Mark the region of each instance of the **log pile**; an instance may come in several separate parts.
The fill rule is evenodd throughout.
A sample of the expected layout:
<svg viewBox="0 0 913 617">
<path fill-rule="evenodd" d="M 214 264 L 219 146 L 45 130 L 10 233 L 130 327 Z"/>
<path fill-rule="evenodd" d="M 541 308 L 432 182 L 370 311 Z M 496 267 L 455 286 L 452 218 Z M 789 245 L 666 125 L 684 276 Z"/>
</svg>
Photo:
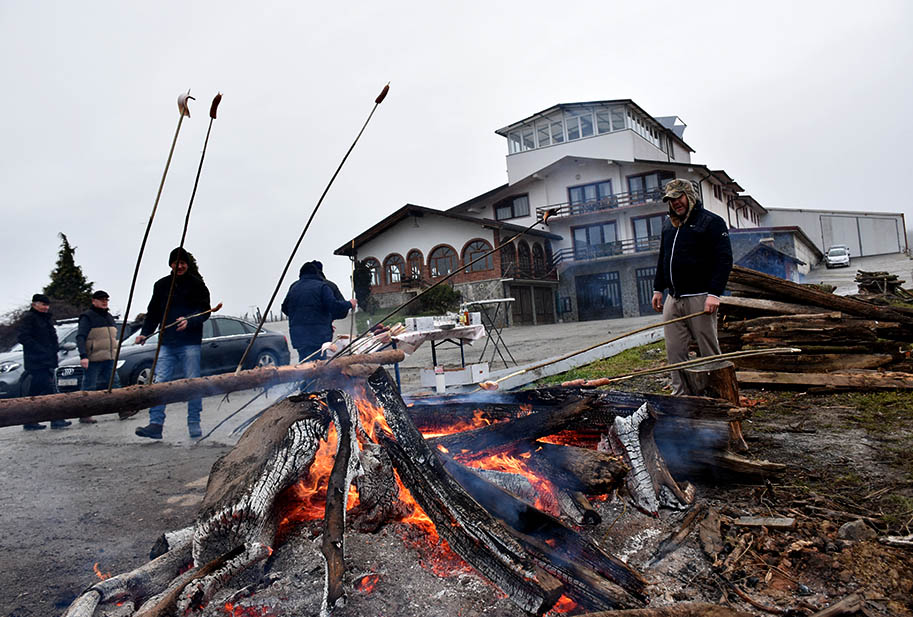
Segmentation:
<svg viewBox="0 0 913 617">
<path fill-rule="evenodd" d="M 283 535 L 279 530 L 290 489 L 314 472 L 321 441 L 326 443 L 332 470 L 321 482 L 326 491 L 316 561 L 303 569 L 322 572 L 323 595 L 319 613 L 327 616 L 347 601 L 346 530 L 368 523 L 371 530 L 393 521 L 406 498 L 418 504 L 453 551 L 528 614 L 543 615 L 562 599 L 588 611 L 642 609 L 648 601 L 648 578 L 570 525 L 594 525 L 600 521 L 590 498 L 629 491 L 632 505 L 654 517 L 660 504 L 687 509 L 695 498 L 689 483 L 677 483 L 672 475 L 701 469 L 758 472 L 747 459 L 728 459 L 729 422 L 744 413 L 724 400 L 557 388 L 508 393 L 487 393 L 479 397 L 442 397 L 405 404 L 386 371 L 379 369 L 368 378 L 366 391 L 331 390 L 293 396 L 272 406 L 253 423 L 234 449 L 214 464 L 200 512 L 193 527 L 166 534 L 149 565 L 93 585 L 71 604 L 66 617 L 105 615 L 115 606 L 133 606 L 135 610 L 117 610 L 121 615 L 195 614 L 235 589 L 256 585 Z M 508 454 L 529 463 L 530 473 L 493 471 L 483 464 L 494 454 Z M 538 507 L 544 489 L 529 484 L 545 480 L 555 489 L 554 507 Z M 471 423 L 475 429 L 427 438 L 420 431 L 467 428 Z M 353 483 L 358 491 L 355 507 L 347 507 L 346 498 Z"/>
<path fill-rule="evenodd" d="M 734 295 L 721 298 L 719 329 L 720 346 L 724 352 L 785 346 L 802 348 L 802 353 L 778 357 L 773 371 L 769 359 L 764 357 L 735 359 L 739 382 L 743 384 L 865 389 L 913 387 L 912 367 L 909 361 L 913 332 L 913 315 L 900 307 L 879 305 L 857 298 L 836 296 L 811 286 L 802 285 L 736 266 L 733 270 L 727 287 Z"/>
<path fill-rule="evenodd" d="M 894 301 L 913 302 L 913 294 L 901 286 L 906 282 L 900 279 L 897 275 L 882 271 L 876 272 L 870 272 L 858 270 L 855 277 L 859 293 L 859 297 L 878 304 L 885 304 Z"/>
</svg>

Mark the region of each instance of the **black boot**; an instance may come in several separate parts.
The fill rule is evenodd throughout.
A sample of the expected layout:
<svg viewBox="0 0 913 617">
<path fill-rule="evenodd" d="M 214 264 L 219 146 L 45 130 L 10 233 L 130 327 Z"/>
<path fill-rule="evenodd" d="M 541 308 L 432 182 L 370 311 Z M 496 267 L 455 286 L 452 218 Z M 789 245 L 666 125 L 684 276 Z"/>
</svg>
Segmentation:
<svg viewBox="0 0 913 617">
<path fill-rule="evenodd" d="M 29 431 L 42 430 L 47 428 L 45 425 L 36 423 L 28 423 L 23 425 L 23 429 Z"/>
<path fill-rule="evenodd" d="M 152 439 L 162 439 L 162 430 L 163 426 L 160 424 L 156 424 L 150 423 L 149 425 L 135 429 L 135 435 Z"/>
<path fill-rule="evenodd" d="M 61 429 L 69 427 L 73 423 L 68 420 L 55 420 L 51 421 L 50 426 L 51 429 Z"/>
</svg>

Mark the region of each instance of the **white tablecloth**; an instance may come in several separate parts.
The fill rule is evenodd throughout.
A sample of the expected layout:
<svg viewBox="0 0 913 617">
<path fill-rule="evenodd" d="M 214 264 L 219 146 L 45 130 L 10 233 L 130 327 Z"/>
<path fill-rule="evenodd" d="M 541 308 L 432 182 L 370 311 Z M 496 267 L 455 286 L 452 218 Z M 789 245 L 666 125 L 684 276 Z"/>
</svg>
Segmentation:
<svg viewBox="0 0 913 617">
<path fill-rule="evenodd" d="M 408 354 L 412 353 L 426 341 L 436 341 L 448 339 L 461 340 L 471 342 L 486 336 L 484 325 L 468 325 L 466 326 L 459 326 L 449 329 L 437 329 L 405 332 L 393 337 L 397 344 L 397 348 Z"/>
</svg>

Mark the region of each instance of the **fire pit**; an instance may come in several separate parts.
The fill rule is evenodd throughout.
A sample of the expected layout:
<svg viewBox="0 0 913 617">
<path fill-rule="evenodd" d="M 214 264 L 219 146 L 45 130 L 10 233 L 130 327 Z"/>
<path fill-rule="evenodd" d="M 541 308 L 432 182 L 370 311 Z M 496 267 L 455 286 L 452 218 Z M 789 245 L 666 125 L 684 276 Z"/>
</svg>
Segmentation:
<svg viewBox="0 0 913 617">
<path fill-rule="evenodd" d="M 511 615 L 642 609 L 648 614 L 684 614 L 695 607 L 655 608 L 691 597 L 686 577 L 704 560 L 676 550 L 704 512 L 694 507 L 694 487 L 674 480 L 682 474 L 764 473 L 777 469 L 728 452 L 729 423 L 745 413 L 722 400 L 590 391 L 568 388 L 424 399 L 405 404 L 382 368 L 365 381 L 347 380 L 341 388 L 296 396 L 271 406 L 248 430 L 234 449 L 214 465 L 195 526 L 164 535 L 148 565 L 97 583 L 78 598 L 67 611 L 68 616 L 190 614 L 274 615 L 283 614 L 410 614 L 404 607 L 434 606 L 436 602 L 474 614 Z M 649 576 L 628 564 L 649 562 Z M 659 507 L 671 508 L 660 518 Z"/>
</svg>

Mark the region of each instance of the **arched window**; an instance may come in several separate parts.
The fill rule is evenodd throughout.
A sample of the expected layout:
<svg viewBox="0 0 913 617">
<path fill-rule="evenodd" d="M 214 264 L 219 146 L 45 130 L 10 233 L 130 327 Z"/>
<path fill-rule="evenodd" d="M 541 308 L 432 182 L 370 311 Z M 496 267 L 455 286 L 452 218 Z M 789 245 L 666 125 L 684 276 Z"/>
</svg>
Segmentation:
<svg viewBox="0 0 913 617">
<path fill-rule="evenodd" d="M 491 270 L 494 268 L 493 259 L 493 255 L 489 255 L 484 259 L 478 259 L 483 255 L 491 250 L 491 246 L 487 241 L 481 240 L 475 240 L 468 243 L 463 250 L 463 263 L 468 264 L 476 259 L 480 260 L 467 268 L 467 271 L 480 271 Z"/>
<path fill-rule="evenodd" d="M 408 253 L 407 258 L 409 269 L 409 275 L 411 279 L 418 280 L 422 279 L 424 259 L 421 251 L 414 249 Z"/>
<path fill-rule="evenodd" d="M 384 261 L 384 272 L 386 283 L 389 284 L 398 283 L 402 281 L 405 273 L 405 262 L 400 254 L 390 254 Z"/>
<path fill-rule="evenodd" d="M 545 253 L 540 243 L 534 243 L 532 249 L 533 271 L 534 275 L 538 277 L 545 275 Z"/>
<path fill-rule="evenodd" d="M 500 251 L 501 267 L 501 275 L 507 277 L 516 276 L 517 256 L 515 246 L 513 242 L 509 242 L 501 247 Z"/>
<path fill-rule="evenodd" d="M 370 286 L 378 286 L 381 284 L 380 277 L 380 264 L 376 258 L 366 258 L 363 262 L 364 266 L 371 271 L 371 275 Z"/>
<path fill-rule="evenodd" d="M 529 276 L 531 272 L 531 253 L 529 245 L 525 240 L 520 240 L 518 247 L 518 267 L 519 273 L 523 276 Z"/>
<path fill-rule="evenodd" d="M 455 251 L 448 246 L 440 246 L 432 251 L 429 257 L 429 265 L 432 277 L 434 278 L 450 274 L 458 268 L 458 258 Z"/>
</svg>

